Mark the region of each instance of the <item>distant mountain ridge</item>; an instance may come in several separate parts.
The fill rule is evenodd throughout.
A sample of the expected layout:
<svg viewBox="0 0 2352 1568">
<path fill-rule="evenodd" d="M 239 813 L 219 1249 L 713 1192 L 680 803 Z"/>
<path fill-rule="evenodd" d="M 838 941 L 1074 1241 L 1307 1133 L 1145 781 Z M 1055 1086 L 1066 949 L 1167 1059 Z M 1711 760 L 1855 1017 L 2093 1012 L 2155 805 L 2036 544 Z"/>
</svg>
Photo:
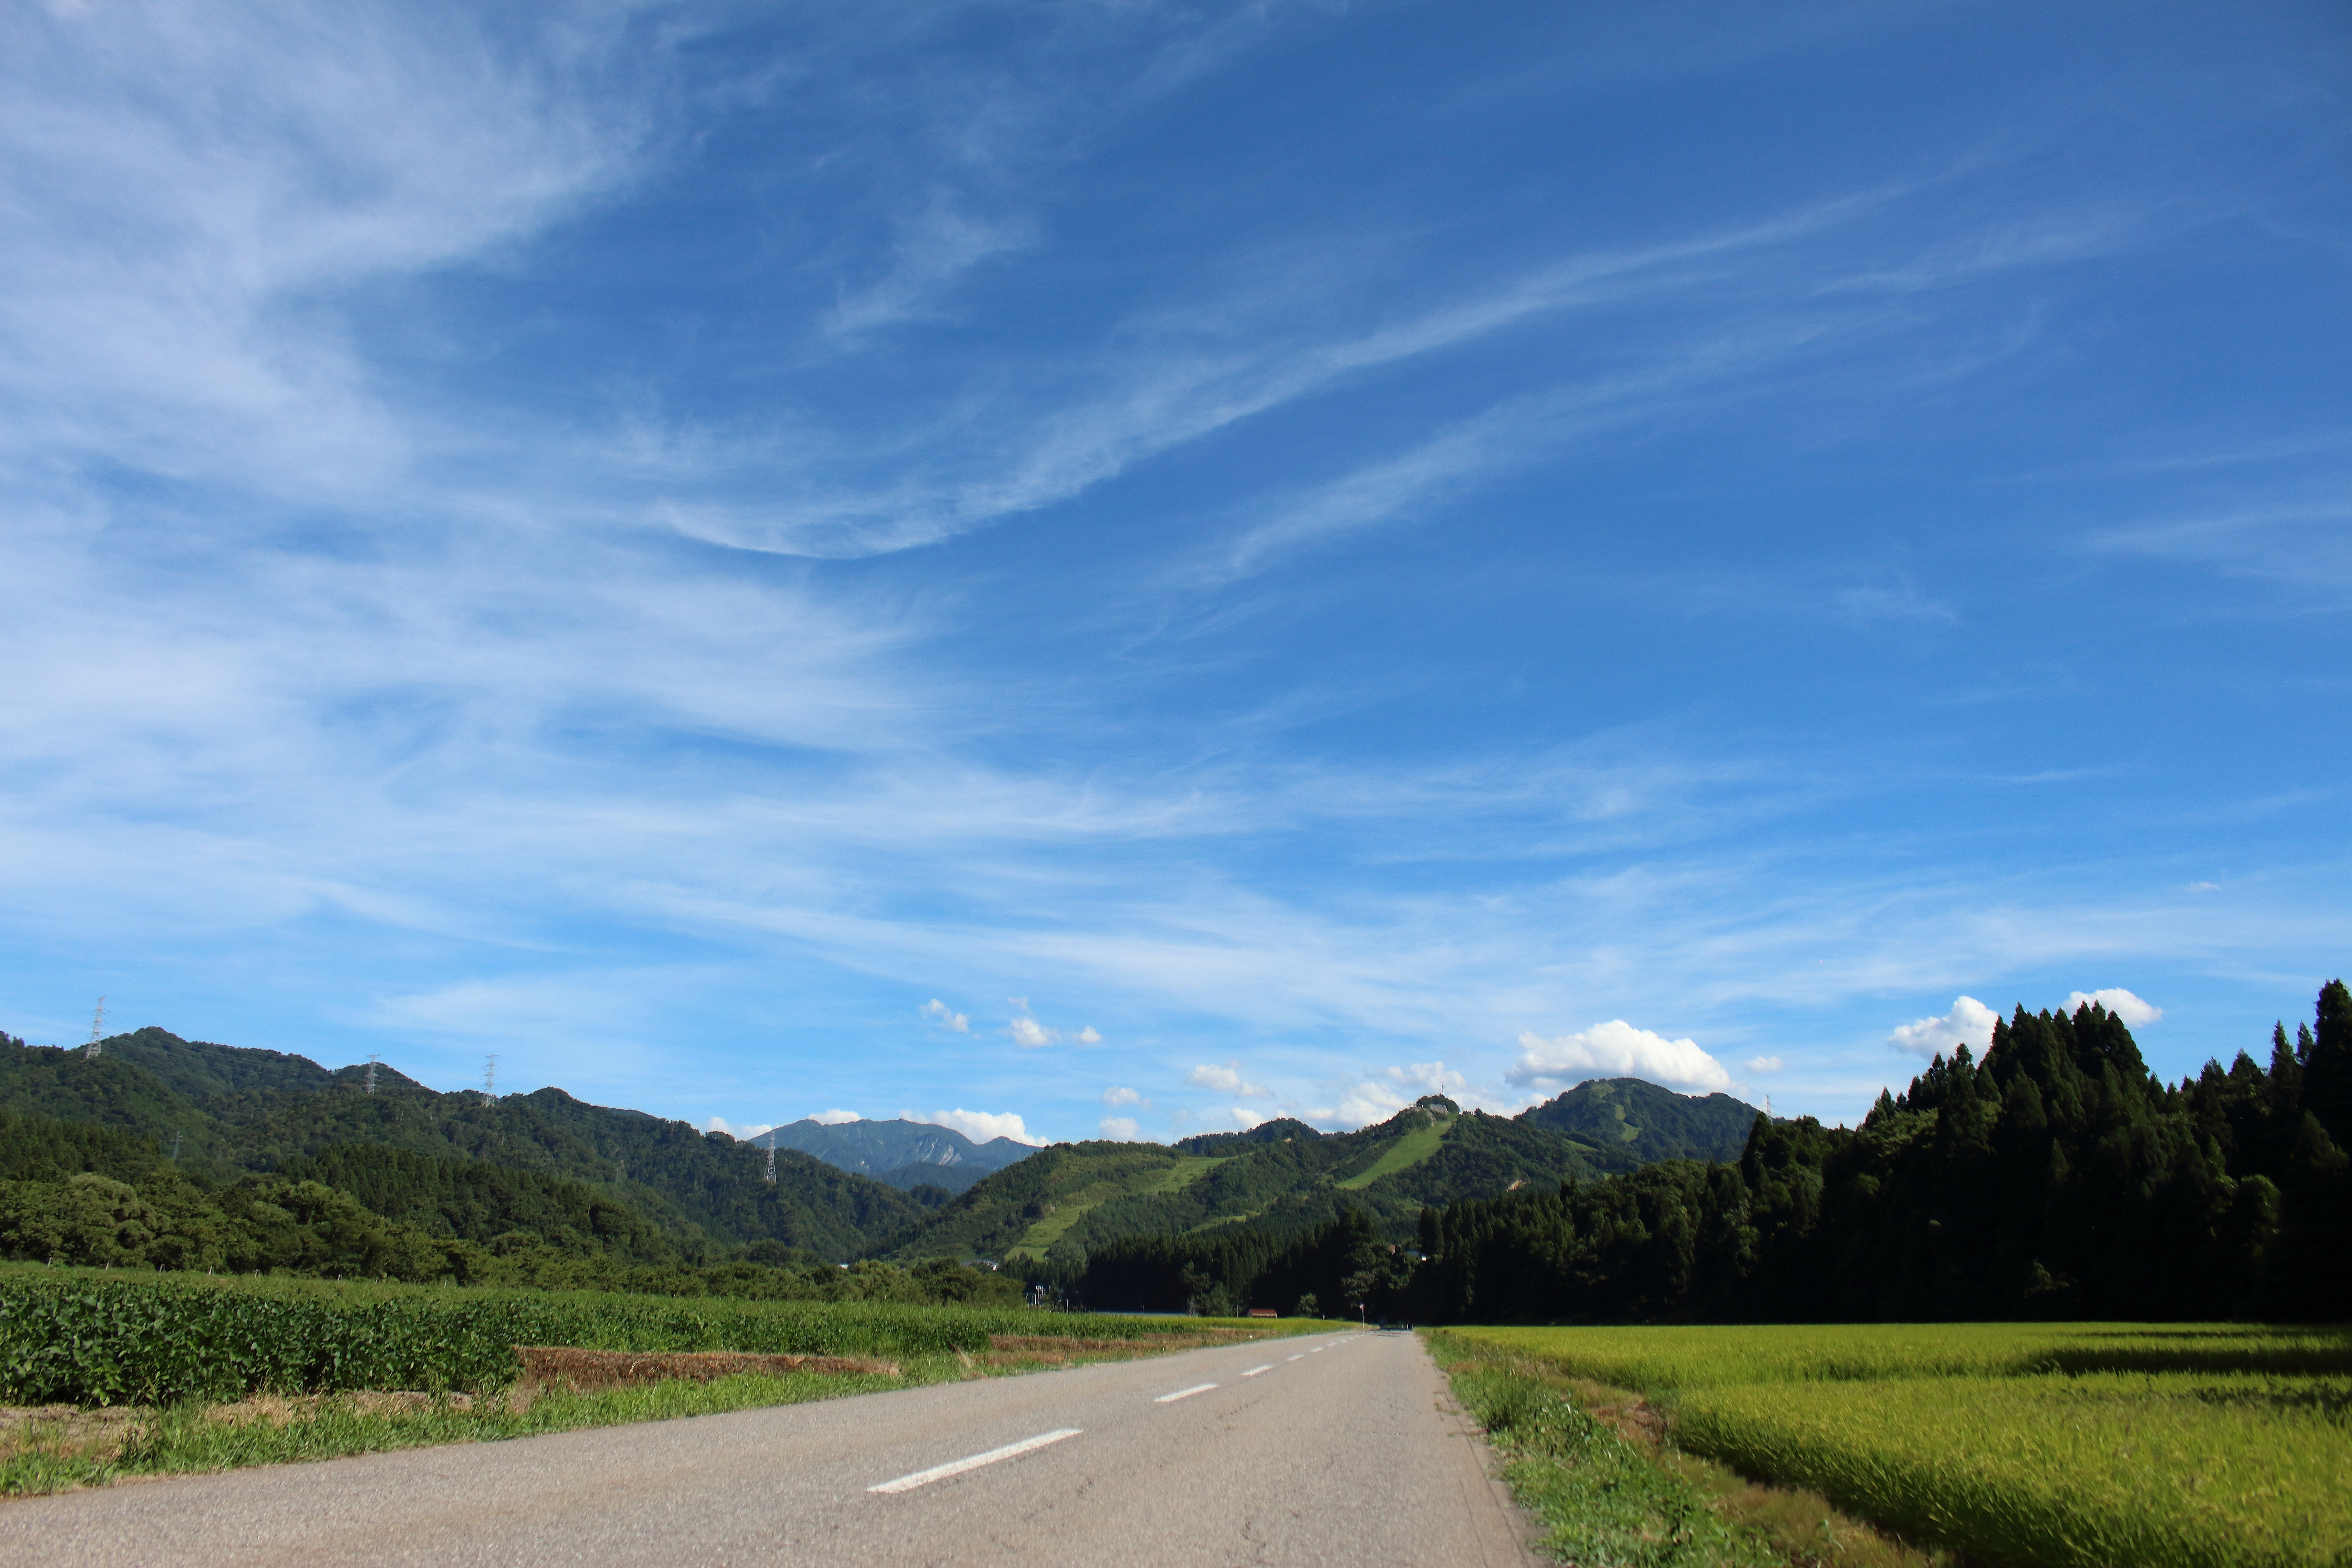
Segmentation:
<svg viewBox="0 0 2352 1568">
<path fill-rule="evenodd" d="M 408 1193 L 461 1236 L 506 1215 L 523 1228 L 579 1230 L 598 1202 L 618 1203 L 653 1228 L 646 1233 L 620 1216 L 590 1226 L 620 1252 L 652 1257 L 655 1233 L 688 1261 L 776 1245 L 837 1261 L 866 1257 L 1024 1257 L 1062 1266 L 1108 1239 L 1242 1226 L 1279 1235 L 1302 1233 L 1358 1208 L 1392 1242 L 1411 1239 L 1423 1207 L 1626 1172 L 1664 1159 L 1737 1160 L 1759 1113 L 1728 1095 L 1685 1096 L 1634 1079 L 1594 1079 L 1512 1118 L 1468 1111 L 1435 1094 L 1371 1128 L 1328 1133 L 1289 1118 L 1166 1145 L 1090 1141 L 1038 1150 L 1002 1138 L 978 1143 L 954 1130 L 910 1121 L 788 1123 L 746 1142 L 634 1110 L 588 1105 L 554 1088 L 492 1099 L 476 1091 L 440 1094 L 388 1068 L 346 1067 L 331 1070 L 299 1055 L 189 1041 L 152 1027 L 104 1040 L 97 1056 L 0 1038 L 0 1110 L 111 1129 L 143 1139 L 191 1173 L 299 1173 L 356 1193 Z M 518 1187 L 494 1203 L 500 1169 L 581 1187 Z M 429 1171 L 360 1149 L 382 1149 L 455 1166 Z M 764 1180 L 771 1145 L 777 1181 Z"/>
<path fill-rule="evenodd" d="M 1463 1111 L 1450 1098 L 1432 1094 L 1382 1123 L 1352 1131 L 1325 1132 L 1296 1119 L 1274 1119 L 1248 1130 L 1196 1135 L 1170 1146 L 1100 1142 L 1057 1144 L 982 1179 L 899 1244 L 898 1257 L 941 1253 L 1034 1258 L 1075 1268 L 1087 1247 L 1141 1235 L 1202 1233 L 1230 1226 L 1301 1235 L 1349 1208 L 1360 1209 L 1393 1242 L 1412 1238 L 1422 1208 L 1566 1181 L 1596 1180 L 1664 1160 L 1737 1161 L 1760 1112 L 1728 1095 L 1686 1096 L 1636 1079 L 1594 1079 L 1512 1118 Z"/>
<path fill-rule="evenodd" d="M 97 1053 L 11 1043 L 0 1047 L 0 1109 L 150 1137 L 184 1169 L 220 1179 L 293 1168 L 343 1146 L 381 1146 L 437 1160 L 479 1164 L 580 1183 L 646 1218 L 689 1259 L 734 1247 L 775 1244 L 840 1262 L 882 1250 L 919 1226 L 929 1210 L 901 1190 L 789 1149 L 778 1152 L 775 1184 L 765 1181 L 766 1154 L 726 1136 L 635 1110 L 589 1105 L 555 1088 L 491 1098 L 472 1090 L 442 1095 L 382 1065 L 368 1093 L 364 1065 L 330 1070 L 302 1056 L 188 1040 L 152 1027 L 103 1039 Z"/>
<path fill-rule="evenodd" d="M 984 1176 L 1037 1153 L 1036 1148 L 1003 1136 L 980 1143 L 950 1128 L 902 1119 L 826 1123 L 806 1118 L 749 1139 L 753 1147 L 793 1149 L 905 1191 L 929 1184 L 960 1194 Z"/>
</svg>

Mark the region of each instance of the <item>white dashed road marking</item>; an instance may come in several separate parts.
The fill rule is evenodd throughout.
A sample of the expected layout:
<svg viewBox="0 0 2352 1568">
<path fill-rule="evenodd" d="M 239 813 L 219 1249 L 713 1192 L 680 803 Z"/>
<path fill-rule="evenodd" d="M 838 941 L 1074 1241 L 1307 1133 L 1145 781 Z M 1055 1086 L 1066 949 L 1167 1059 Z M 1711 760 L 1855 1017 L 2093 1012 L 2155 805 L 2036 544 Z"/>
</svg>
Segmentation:
<svg viewBox="0 0 2352 1568">
<path fill-rule="evenodd" d="M 1174 1402 L 1217 1388 L 1218 1384 L 1212 1383 L 1195 1386 L 1157 1397 L 1153 1402 L 1164 1404 Z"/>
<path fill-rule="evenodd" d="M 1245 1377 L 1253 1377 L 1272 1370 L 1273 1366 L 1269 1364 L 1250 1369 L 1242 1374 Z"/>
<path fill-rule="evenodd" d="M 1058 1429 L 982 1453 L 923 1470 L 868 1488 L 868 1492 L 880 1494 L 901 1493 L 992 1464 L 1013 1458 L 1079 1435 L 1082 1429 Z"/>
</svg>

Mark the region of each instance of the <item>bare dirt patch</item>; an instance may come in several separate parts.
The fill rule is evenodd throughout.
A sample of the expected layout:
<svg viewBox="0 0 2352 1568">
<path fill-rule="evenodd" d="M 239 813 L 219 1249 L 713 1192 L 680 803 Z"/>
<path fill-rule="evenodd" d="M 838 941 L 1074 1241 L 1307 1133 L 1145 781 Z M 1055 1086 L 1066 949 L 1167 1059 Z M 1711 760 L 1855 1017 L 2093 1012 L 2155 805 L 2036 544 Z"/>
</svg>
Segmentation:
<svg viewBox="0 0 2352 1568">
<path fill-rule="evenodd" d="M 518 1346 L 515 1351 L 524 1369 L 518 1388 L 566 1388 L 577 1392 L 646 1384 L 673 1380 L 705 1382 L 731 1375 L 804 1373 L 902 1375 L 898 1363 L 861 1358 L 723 1352 L 657 1353 Z"/>
</svg>

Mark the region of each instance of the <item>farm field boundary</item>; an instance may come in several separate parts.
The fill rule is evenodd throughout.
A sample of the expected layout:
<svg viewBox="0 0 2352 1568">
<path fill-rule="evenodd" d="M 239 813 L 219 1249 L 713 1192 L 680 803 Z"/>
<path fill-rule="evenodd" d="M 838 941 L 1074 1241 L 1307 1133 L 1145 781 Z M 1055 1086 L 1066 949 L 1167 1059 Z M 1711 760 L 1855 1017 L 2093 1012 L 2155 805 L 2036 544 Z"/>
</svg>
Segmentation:
<svg viewBox="0 0 2352 1568">
<path fill-rule="evenodd" d="M 212 1280 L 32 1268 L 0 1269 L 0 1397 L 20 1405 L 0 1413 L 0 1495 L 27 1495 L 149 1475 L 199 1471 L 713 1413 L 1158 1353 L 1327 1328 L 1320 1321 L 1245 1321 L 1050 1313 L 1027 1310 L 730 1300 L 449 1289 L 247 1277 Z M 526 1380 L 518 1344 L 631 1353 L 655 1366 L 705 1352 L 811 1358 L 804 1368 L 589 1389 Z"/>
<path fill-rule="evenodd" d="M 2078 1568 L 2127 1562 L 2154 1568 L 2307 1568 L 2352 1563 L 2352 1506 L 2340 1483 L 2352 1469 L 2352 1331 L 2183 1324 L 1956 1324 L 1452 1330 L 1463 1342 L 1539 1363 L 1560 1376 L 1638 1389 L 1664 1415 L 1672 1447 L 1761 1480 L 1812 1489 L 1853 1515 L 1962 1552 L 1973 1563 Z"/>
<path fill-rule="evenodd" d="M 1429 1331 L 1426 1341 L 1462 1405 L 1486 1430 L 1516 1496 L 1543 1528 L 1542 1549 L 1566 1563 L 1655 1568 L 1945 1568 L 1946 1554 L 1912 1547 L 1843 1513 L 1819 1495 L 1799 1489 L 1758 1484 L 1726 1467 L 1680 1452 L 1663 1440 L 1664 1419 L 1635 1394 L 1571 1376 L 1537 1358 L 1451 1331 Z"/>
</svg>

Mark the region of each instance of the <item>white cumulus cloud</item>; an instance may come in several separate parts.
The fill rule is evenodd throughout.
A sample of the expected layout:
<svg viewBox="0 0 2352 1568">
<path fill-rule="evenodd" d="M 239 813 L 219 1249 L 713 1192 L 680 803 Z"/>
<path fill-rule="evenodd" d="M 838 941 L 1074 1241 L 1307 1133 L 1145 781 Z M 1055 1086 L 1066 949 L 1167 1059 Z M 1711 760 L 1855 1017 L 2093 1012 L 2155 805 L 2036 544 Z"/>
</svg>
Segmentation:
<svg viewBox="0 0 2352 1568">
<path fill-rule="evenodd" d="M 1894 1029 L 1886 1042 L 1896 1048 L 1922 1056 L 1949 1055 L 1964 1043 L 1979 1056 L 1989 1044 L 1999 1016 L 1975 998 L 1961 994 L 1945 1016 L 1922 1018 Z"/>
<path fill-rule="evenodd" d="M 1747 1060 L 1744 1064 L 1747 1070 L 1759 1074 L 1773 1073 L 1782 1070 L 1785 1065 L 1783 1058 L 1778 1056 L 1759 1056 Z"/>
<path fill-rule="evenodd" d="M 1118 1142 L 1136 1142 L 1139 1134 L 1139 1123 L 1134 1118 L 1119 1117 L 1106 1117 L 1098 1122 L 1098 1131 L 1103 1138 Z"/>
<path fill-rule="evenodd" d="M 740 1141 L 756 1137 L 772 1130 L 772 1124 L 762 1124 L 732 1125 L 720 1117 L 711 1116 L 706 1122 L 706 1131 L 725 1133 Z"/>
<path fill-rule="evenodd" d="M 1103 1037 L 1091 1026 L 1087 1026 L 1081 1029 L 1076 1038 L 1080 1044 L 1092 1045 L 1101 1043 Z"/>
<path fill-rule="evenodd" d="M 1268 1098 L 1272 1092 L 1266 1088 L 1246 1082 L 1240 1070 L 1238 1060 L 1234 1060 L 1221 1066 L 1204 1064 L 1194 1068 L 1187 1075 L 1187 1082 L 1224 1094 L 1237 1095 L 1246 1098 Z"/>
<path fill-rule="evenodd" d="M 2064 1006 L 2071 1013 L 2095 1002 L 2128 1026 L 2137 1026 L 2159 1021 L 2163 1016 L 2163 1010 L 2126 989 L 2115 986 L 2086 993 L 2078 990 L 2069 994 Z"/>
<path fill-rule="evenodd" d="M 1370 1079 L 1345 1089 L 1334 1106 L 1308 1109 L 1306 1119 L 1318 1123 L 1356 1129 L 1386 1120 L 1411 1103 L 1393 1085 Z"/>
<path fill-rule="evenodd" d="M 1518 1037 L 1523 1055 L 1505 1076 L 1513 1084 L 1553 1093 L 1596 1077 L 1637 1077 L 1664 1086 L 1714 1090 L 1728 1089 L 1732 1079 L 1722 1063 L 1687 1038 L 1671 1040 L 1621 1020 L 1612 1020 L 1577 1033 L 1547 1039 L 1529 1031 Z"/>
<path fill-rule="evenodd" d="M 1414 1098 L 1423 1094 L 1442 1094 L 1455 1098 L 1468 1088 L 1468 1081 L 1463 1074 L 1447 1068 L 1443 1061 L 1411 1065 L 1381 1068 L 1382 1075 L 1392 1082 L 1418 1091 Z"/>
<path fill-rule="evenodd" d="M 1135 1089 L 1121 1087 L 1112 1087 L 1106 1089 L 1101 1098 L 1106 1106 L 1135 1105 L 1148 1105 L 1149 1101 Z"/>
<path fill-rule="evenodd" d="M 1045 1141 L 1030 1135 L 1025 1129 L 1023 1117 L 1015 1112 L 993 1113 L 957 1109 L 929 1113 L 904 1112 L 905 1119 L 950 1128 L 978 1142 L 985 1142 L 1001 1136 L 1033 1146 L 1043 1146 Z"/>
<path fill-rule="evenodd" d="M 1024 1015 L 1013 1017 L 1009 1022 L 1007 1030 L 1016 1045 L 1024 1049 L 1039 1048 L 1055 1043 L 1059 1037 L 1055 1032 L 1044 1027 L 1033 1017 Z"/>
<path fill-rule="evenodd" d="M 1245 1131 L 1271 1119 L 1264 1114 L 1244 1107 L 1235 1106 L 1231 1109 L 1230 1113 L 1240 1129 Z"/>
<path fill-rule="evenodd" d="M 837 1125 L 864 1120 L 859 1113 L 845 1110 L 835 1109 L 815 1112 L 809 1119 L 824 1125 Z"/>
<path fill-rule="evenodd" d="M 924 1005 L 920 1011 L 921 1015 L 956 1032 L 969 1032 L 969 1016 L 963 1014 L 955 1012 L 940 1000 L 935 998 Z"/>
</svg>

